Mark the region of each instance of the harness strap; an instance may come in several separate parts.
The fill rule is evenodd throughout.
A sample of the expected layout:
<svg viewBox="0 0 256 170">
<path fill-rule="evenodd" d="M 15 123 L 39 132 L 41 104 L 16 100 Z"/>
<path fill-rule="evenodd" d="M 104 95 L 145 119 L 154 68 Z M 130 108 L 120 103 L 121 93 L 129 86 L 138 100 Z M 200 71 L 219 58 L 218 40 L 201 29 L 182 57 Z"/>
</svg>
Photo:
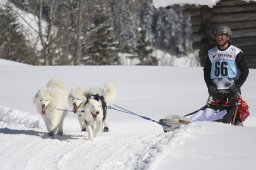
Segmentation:
<svg viewBox="0 0 256 170">
<path fill-rule="evenodd" d="M 122 107 L 115 104 L 113 105 L 115 106 L 108 106 L 109 109 L 111 109 L 125 113 L 126 113 L 136 116 L 143 118 L 143 119 L 151 121 L 160 125 L 165 126 L 172 127 L 168 125 L 155 120 L 145 116 L 141 115 L 138 114 L 130 111 Z"/>
</svg>

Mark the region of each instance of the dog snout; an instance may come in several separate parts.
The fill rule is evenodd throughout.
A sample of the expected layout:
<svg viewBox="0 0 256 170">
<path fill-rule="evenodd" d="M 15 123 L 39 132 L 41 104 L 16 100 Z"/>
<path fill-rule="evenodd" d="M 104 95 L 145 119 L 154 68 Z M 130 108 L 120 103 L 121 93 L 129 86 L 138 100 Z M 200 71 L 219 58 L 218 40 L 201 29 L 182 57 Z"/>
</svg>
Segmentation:
<svg viewBox="0 0 256 170">
<path fill-rule="evenodd" d="M 47 108 L 45 104 L 42 104 L 41 112 L 42 114 L 46 114 L 46 112 Z"/>
<path fill-rule="evenodd" d="M 47 105 L 46 104 L 42 104 L 42 109 L 45 109 L 43 110 L 47 109 Z"/>
<path fill-rule="evenodd" d="M 99 113 L 99 111 L 96 111 L 97 116 Z"/>
<path fill-rule="evenodd" d="M 77 105 L 74 103 L 73 104 L 73 112 L 76 113 L 78 109 Z"/>
</svg>

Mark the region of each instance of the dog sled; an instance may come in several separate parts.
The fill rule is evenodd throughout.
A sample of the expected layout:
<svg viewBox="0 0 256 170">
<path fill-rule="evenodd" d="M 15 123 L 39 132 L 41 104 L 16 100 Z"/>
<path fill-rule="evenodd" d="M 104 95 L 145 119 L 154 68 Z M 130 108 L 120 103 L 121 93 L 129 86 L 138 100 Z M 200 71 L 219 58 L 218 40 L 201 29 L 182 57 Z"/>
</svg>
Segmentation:
<svg viewBox="0 0 256 170">
<path fill-rule="evenodd" d="M 118 105 L 108 106 L 108 109 L 112 109 L 133 115 L 153 122 L 158 124 L 162 126 L 164 132 L 172 131 L 181 127 L 187 125 L 192 122 L 199 121 L 213 121 L 232 124 L 233 125 L 240 125 L 237 123 L 241 123 L 249 116 L 249 112 L 247 103 L 242 99 L 240 95 L 234 98 L 230 98 L 226 91 L 219 91 L 218 95 L 214 99 L 213 97 L 209 97 L 205 106 L 193 112 L 183 116 L 175 115 L 169 115 L 157 121 L 150 118 L 130 111 Z"/>
<path fill-rule="evenodd" d="M 186 115 L 182 116 L 174 115 L 170 115 L 164 118 L 159 120 L 163 127 L 164 132 L 167 132 L 172 131 L 179 128 L 192 122 L 201 121 L 213 121 L 231 124 L 234 125 L 242 126 L 242 122 L 248 117 L 250 113 L 249 112 L 247 103 L 243 100 L 241 96 L 235 97 L 237 98 L 232 98 L 228 97 L 228 94 L 224 91 L 225 92 L 221 92 L 214 98 L 210 96 L 207 101 L 206 105 L 201 108 L 200 109 Z"/>
</svg>

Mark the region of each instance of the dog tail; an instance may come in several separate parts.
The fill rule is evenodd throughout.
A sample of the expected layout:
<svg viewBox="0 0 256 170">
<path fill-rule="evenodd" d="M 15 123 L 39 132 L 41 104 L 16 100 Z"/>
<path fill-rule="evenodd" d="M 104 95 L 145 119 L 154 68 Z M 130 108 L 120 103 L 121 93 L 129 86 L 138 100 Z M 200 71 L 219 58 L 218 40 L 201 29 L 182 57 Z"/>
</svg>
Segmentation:
<svg viewBox="0 0 256 170">
<path fill-rule="evenodd" d="M 112 103 L 115 99 L 117 95 L 117 91 L 116 86 L 112 83 L 108 82 L 110 83 L 106 83 L 105 86 L 105 91 L 106 89 L 105 93 L 106 92 L 105 98 L 107 103 Z"/>
<path fill-rule="evenodd" d="M 56 77 L 55 77 L 51 79 L 50 79 L 47 85 L 47 87 L 52 87 L 57 88 L 63 91 L 66 96 L 68 96 L 68 91 L 64 81 Z"/>
</svg>

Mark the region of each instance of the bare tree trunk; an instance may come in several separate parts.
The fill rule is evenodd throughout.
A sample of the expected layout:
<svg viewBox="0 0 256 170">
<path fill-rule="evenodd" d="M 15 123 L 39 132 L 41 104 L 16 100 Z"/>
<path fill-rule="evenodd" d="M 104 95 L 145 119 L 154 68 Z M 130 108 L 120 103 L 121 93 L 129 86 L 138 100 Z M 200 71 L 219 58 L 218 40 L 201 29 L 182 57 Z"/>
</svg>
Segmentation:
<svg viewBox="0 0 256 170">
<path fill-rule="evenodd" d="M 40 40 L 42 47 L 42 55 L 44 59 L 44 65 L 48 65 L 49 64 L 48 61 L 48 57 L 45 53 L 46 44 L 43 33 L 42 22 L 42 6 L 43 0 L 39 0 L 39 7 L 37 17 L 38 15 L 38 27 L 39 31 L 38 32 Z"/>
<path fill-rule="evenodd" d="M 52 2 L 50 12 L 49 22 L 47 28 L 47 32 L 44 32 L 42 22 L 42 12 L 43 0 L 39 0 L 38 18 L 38 22 L 39 32 L 38 32 L 41 44 L 43 49 L 42 50 L 42 55 L 44 59 L 44 65 L 47 65 L 52 64 L 51 59 L 54 55 L 54 53 L 52 49 L 53 39 L 53 22 L 55 18 L 57 4 L 58 0 L 52 0 Z"/>
<path fill-rule="evenodd" d="M 82 0 L 78 0 L 77 7 L 76 7 L 78 11 L 78 12 L 76 16 L 76 25 L 75 29 L 76 33 L 75 31 L 76 37 L 76 44 L 74 60 L 74 65 L 80 65 L 81 63 L 82 47 L 81 33 L 82 27 L 83 25 L 81 20 L 82 16 Z"/>
</svg>

